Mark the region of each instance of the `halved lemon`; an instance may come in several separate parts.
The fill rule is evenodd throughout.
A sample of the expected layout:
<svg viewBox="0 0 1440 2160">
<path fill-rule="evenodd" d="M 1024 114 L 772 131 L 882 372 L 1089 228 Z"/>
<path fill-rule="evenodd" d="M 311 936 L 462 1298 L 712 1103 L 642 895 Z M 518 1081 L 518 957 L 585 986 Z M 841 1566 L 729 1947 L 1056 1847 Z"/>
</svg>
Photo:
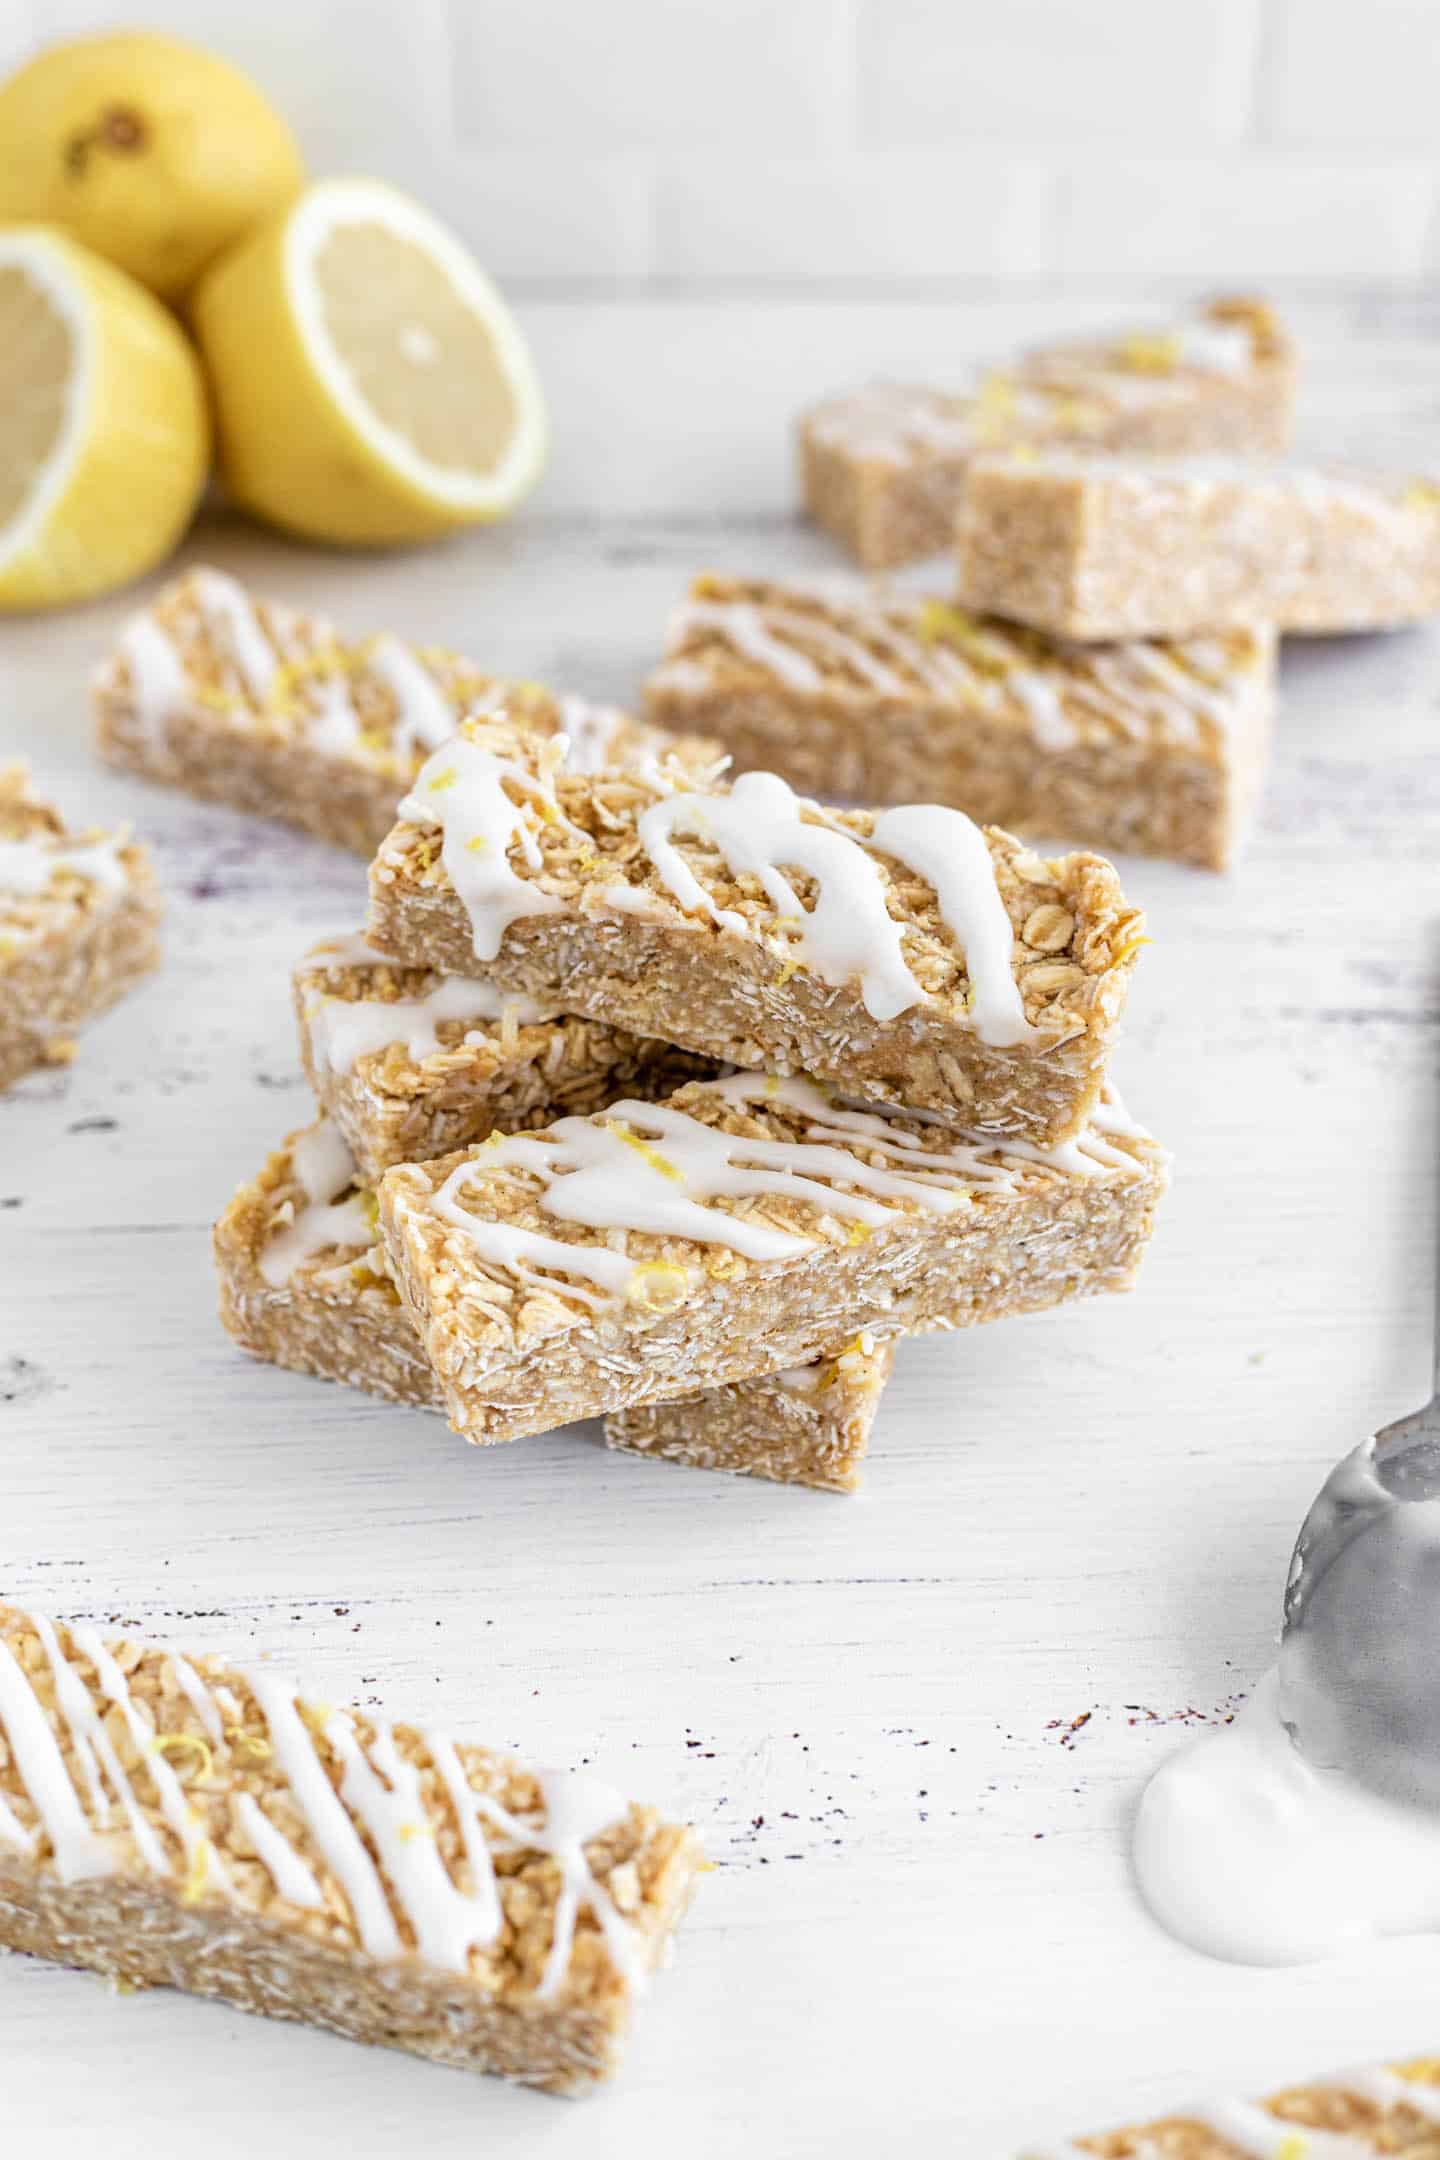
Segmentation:
<svg viewBox="0 0 1440 2160">
<path fill-rule="evenodd" d="M 166 308 L 133 279 L 49 226 L 0 227 L 0 610 L 54 606 L 104 593 L 143 574 L 169 554 L 193 513 L 208 467 L 209 427 L 199 364 L 184 334 Z"/>
<path fill-rule="evenodd" d="M 547 429 L 541 390 L 521 334 L 493 283 L 444 227 L 410 198 L 377 181 L 342 179 L 320 183 L 238 245 L 207 274 L 193 295 L 192 312 L 215 398 L 224 479 L 237 502 L 286 530 L 330 542 L 370 546 L 419 539 L 505 515 L 531 490 L 543 461 Z"/>
</svg>

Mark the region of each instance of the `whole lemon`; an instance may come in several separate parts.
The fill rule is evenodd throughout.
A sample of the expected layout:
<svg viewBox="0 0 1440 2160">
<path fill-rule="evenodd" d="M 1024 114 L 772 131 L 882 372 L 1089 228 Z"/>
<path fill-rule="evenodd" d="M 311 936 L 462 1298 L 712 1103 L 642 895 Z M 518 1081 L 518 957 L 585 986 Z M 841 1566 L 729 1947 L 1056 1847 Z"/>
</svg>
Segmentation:
<svg viewBox="0 0 1440 2160">
<path fill-rule="evenodd" d="M 56 223 L 169 301 L 180 299 L 206 265 L 253 224 L 290 200 L 303 185 L 303 164 L 290 130 L 246 75 L 212 53 L 160 34 L 126 32 L 67 41 L 41 52 L 0 86 L 0 220 Z"/>
</svg>

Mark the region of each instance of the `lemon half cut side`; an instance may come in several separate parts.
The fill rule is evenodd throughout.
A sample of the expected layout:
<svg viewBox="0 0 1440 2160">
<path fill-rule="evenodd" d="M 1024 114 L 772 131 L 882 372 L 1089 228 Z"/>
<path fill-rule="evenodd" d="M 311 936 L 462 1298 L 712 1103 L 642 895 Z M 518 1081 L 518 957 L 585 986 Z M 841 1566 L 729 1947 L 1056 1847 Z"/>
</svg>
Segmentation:
<svg viewBox="0 0 1440 2160">
<path fill-rule="evenodd" d="M 407 196 L 377 181 L 344 179 L 320 183 L 227 256 L 202 282 L 194 298 L 194 316 L 216 395 L 224 477 L 237 501 L 285 529 L 335 543 L 362 545 L 421 539 L 507 514 L 535 484 L 543 461 L 547 432 L 542 394 L 524 340 L 493 282 L 445 227 Z"/>
<path fill-rule="evenodd" d="M 0 610 L 40 608 L 92 597 L 137 578 L 167 556 L 187 524 L 205 480 L 210 444 L 205 399 L 197 361 L 177 323 L 144 287 L 51 227 L 0 228 Z"/>
</svg>

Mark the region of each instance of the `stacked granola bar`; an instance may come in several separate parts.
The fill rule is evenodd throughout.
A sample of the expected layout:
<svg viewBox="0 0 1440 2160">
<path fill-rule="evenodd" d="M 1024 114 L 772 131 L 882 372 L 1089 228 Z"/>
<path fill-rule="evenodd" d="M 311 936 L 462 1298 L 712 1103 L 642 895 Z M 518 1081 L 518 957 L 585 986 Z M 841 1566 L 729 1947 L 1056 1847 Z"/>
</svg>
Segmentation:
<svg viewBox="0 0 1440 2160">
<path fill-rule="evenodd" d="M 1107 1063 L 1143 928 L 1107 862 L 1089 855 L 1048 862 L 945 807 L 827 813 L 767 773 L 727 782 L 720 767 L 643 729 L 644 753 L 579 770 L 529 700 L 485 700 L 423 764 L 374 863 L 368 930 L 326 942 L 303 959 L 293 985 L 303 1061 L 321 1112 L 235 1197 L 215 1233 L 225 1325 L 255 1355 L 409 1403 L 440 1406 L 469 1439 L 498 1442 L 598 1414 L 614 1448 L 836 1490 L 853 1489 L 899 1334 L 967 1324 L 1129 1283 L 1164 1183 L 1164 1157 L 1115 1102 Z"/>
</svg>

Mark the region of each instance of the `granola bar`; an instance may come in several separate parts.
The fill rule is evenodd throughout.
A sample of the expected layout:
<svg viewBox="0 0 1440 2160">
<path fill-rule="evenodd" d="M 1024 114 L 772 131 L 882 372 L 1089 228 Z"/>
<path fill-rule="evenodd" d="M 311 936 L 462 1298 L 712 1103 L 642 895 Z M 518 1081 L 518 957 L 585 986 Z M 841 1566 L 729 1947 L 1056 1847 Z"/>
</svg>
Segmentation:
<svg viewBox="0 0 1440 2160">
<path fill-rule="evenodd" d="M 909 598 L 854 583 L 821 587 L 705 576 L 672 618 L 667 657 L 645 686 L 645 711 L 661 726 L 699 729 L 722 740 L 738 769 L 771 768 L 806 792 L 879 804 L 938 799 L 986 823 L 1222 869 L 1229 862 L 1264 770 L 1273 700 L 1275 638 L 1266 628 L 1243 628 L 1176 643 L 1067 644 L 993 618 L 977 618 L 936 599 Z"/>
<path fill-rule="evenodd" d="M 372 1192 L 333 1124 L 324 1118 L 284 1141 L 255 1179 L 238 1190 L 215 1229 L 222 1323 L 241 1347 L 268 1363 L 356 1387 L 390 1401 L 441 1409 L 440 1390 L 391 1279 Z M 863 1336 L 810 1366 L 693 1396 L 679 1404 L 647 1405 L 606 1422 L 609 1446 L 690 1464 L 834 1490 L 853 1491 L 892 1358 L 891 1345 Z"/>
<path fill-rule="evenodd" d="M 802 1365 L 865 1330 L 878 1337 L 970 1324 L 1131 1283 L 1165 1182 L 1165 1157 L 1108 1094 L 1081 1137 L 1047 1151 L 1024 1141 L 958 1136 L 921 1117 L 857 1110 L 806 1081 L 742 1073 L 685 1088 L 663 1105 L 624 1102 L 588 1119 L 567 1118 L 540 1134 L 494 1137 L 470 1153 L 390 1170 L 379 1187 L 381 1223 L 393 1272 L 439 1380 L 452 1425 L 476 1443 L 505 1441 L 596 1413 L 622 1411 Z"/>
<path fill-rule="evenodd" d="M 890 567 L 948 548 L 969 462 L 981 451 L 1019 443 L 1076 442 L 1107 450 L 1173 453 L 1201 451 L 1274 452 L 1287 446 L 1297 372 L 1292 344 L 1270 308 L 1255 300 L 1222 298 L 1170 325 L 1042 348 L 986 376 L 970 395 L 888 382 L 827 400 L 802 416 L 799 429 L 801 487 L 806 510 L 868 567 Z"/>
<path fill-rule="evenodd" d="M 67 829 L 59 814 L 34 796 L 24 767 L 0 768 L 0 1090 L 41 1064 L 66 1063 L 73 1052 L 72 1031 L 112 1007 L 159 964 L 161 900 L 146 853 L 123 834 Z"/>
<path fill-rule="evenodd" d="M 710 1470 L 731 1471 L 824 1490 L 856 1491 L 874 1420 L 893 1365 L 894 1343 L 861 1333 L 832 1357 L 670 1402 L 650 1401 L 607 1417 L 604 1434 L 609 1448 Z"/>
<path fill-rule="evenodd" d="M 1291 632 L 1361 631 L 1410 622 L 1440 611 L 1440 485 L 1425 479 L 1385 479 L 1317 469 L 1223 459 L 1115 459 L 1056 449 L 1028 457 L 998 456 L 976 461 L 967 480 L 957 521 L 959 596 L 965 604 L 1010 617 L 1056 636 L 1077 638 L 1180 637 L 1259 619 Z"/>
<path fill-rule="evenodd" d="M 773 773 L 688 787 L 674 770 L 582 776 L 552 769 L 542 744 L 498 718 L 476 719 L 427 764 L 371 869 L 369 938 L 381 951 L 447 972 L 484 971 L 500 989 L 751 1069 L 813 1073 L 849 1093 L 924 1108 L 972 1129 L 1022 1133 L 1045 1145 L 1077 1131 L 1097 1097 L 1140 937 L 1140 921 L 1104 858 L 1081 854 L 1043 863 L 1003 831 L 983 832 L 959 811 L 935 806 L 832 812 L 799 798 Z"/>
<path fill-rule="evenodd" d="M 204 568 L 188 571 L 131 621 L 94 682 L 98 750 L 111 763 L 210 801 L 288 822 L 325 841 L 371 856 L 394 822 L 396 805 L 430 752 L 450 736 L 462 715 L 505 698 L 508 708 L 544 736 L 566 735 L 570 762 L 583 771 L 672 753 L 703 771 L 720 754 L 710 744 L 676 744 L 616 710 L 494 677 L 445 647 L 409 645 L 388 634 L 344 643 L 323 619 L 255 598 L 226 573 Z"/>
<path fill-rule="evenodd" d="M 245 1672 L 0 1605 L 0 1944 L 144 1986 L 169 1986 L 558 2093 L 582 2093 L 615 2069 L 636 1995 L 663 1955 L 700 1863 L 696 1837 L 584 1772 L 531 1770 L 505 1754 L 300 1697 L 292 1680 L 268 1666 Z"/>
<path fill-rule="evenodd" d="M 363 1176 L 372 1183 L 393 1163 L 434 1158 L 502 1131 L 543 1125 L 565 1112 L 588 1112 L 623 1094 L 658 1099 L 714 1065 L 665 1043 L 574 1016 L 549 1013 L 527 999 L 506 996 L 481 976 L 448 976 L 384 959 L 354 935 L 325 941 L 309 952 L 294 974 L 294 1000 L 303 1064 L 319 1105 L 339 1128 Z"/>
<path fill-rule="evenodd" d="M 1026 2148 L 1019 2160 L 1145 2160 L 1163 2154 L 1166 2160 L 1322 2160 L 1322 2154 L 1361 2160 L 1367 2155 L 1414 2154 L 1414 2160 L 1431 2160 L 1440 2145 L 1440 2057 L 1425 2057 L 1378 2068 L 1363 2068 L 1287 2088 L 1256 2104 L 1227 2098 L 1208 2102 L 1146 2124 L 1083 2136 L 1075 2143 Z"/>
</svg>

